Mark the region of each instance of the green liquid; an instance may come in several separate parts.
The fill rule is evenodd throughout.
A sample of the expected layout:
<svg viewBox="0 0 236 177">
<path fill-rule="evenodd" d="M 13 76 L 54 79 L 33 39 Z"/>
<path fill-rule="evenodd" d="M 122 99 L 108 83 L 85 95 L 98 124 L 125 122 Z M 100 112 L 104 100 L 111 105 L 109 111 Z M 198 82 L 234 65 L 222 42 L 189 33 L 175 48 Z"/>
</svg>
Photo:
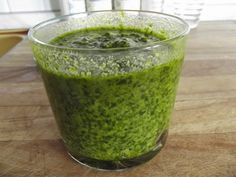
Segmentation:
<svg viewBox="0 0 236 177">
<path fill-rule="evenodd" d="M 139 62 L 134 65 L 131 55 L 121 56 L 119 60 L 103 61 L 107 64 L 100 63 L 93 58 L 83 65 L 83 54 L 76 58 L 67 60 L 66 56 L 59 59 L 51 57 L 43 58 L 35 50 L 37 61 L 43 77 L 54 114 L 64 141 L 70 153 L 75 156 L 82 156 L 100 160 L 107 160 L 116 161 L 138 157 L 154 149 L 158 138 L 168 127 L 169 119 L 174 102 L 177 83 L 182 64 L 183 58 L 177 58 L 155 65 L 150 63 L 144 55 L 137 59 Z M 70 32 L 56 38 L 51 41 L 52 44 L 70 47 L 87 48 L 95 49 L 98 48 L 109 48 L 138 47 L 156 41 L 165 39 L 164 37 L 142 31 L 129 29 L 89 29 Z"/>
</svg>

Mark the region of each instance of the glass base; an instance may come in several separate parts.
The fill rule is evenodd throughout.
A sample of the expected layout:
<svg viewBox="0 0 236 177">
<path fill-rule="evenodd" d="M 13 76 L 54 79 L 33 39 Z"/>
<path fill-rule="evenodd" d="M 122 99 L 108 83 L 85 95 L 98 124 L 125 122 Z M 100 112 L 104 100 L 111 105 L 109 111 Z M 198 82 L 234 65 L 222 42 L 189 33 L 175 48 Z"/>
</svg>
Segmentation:
<svg viewBox="0 0 236 177">
<path fill-rule="evenodd" d="M 73 159 L 77 162 L 83 165 L 93 168 L 101 170 L 122 170 L 136 166 L 144 163 L 152 159 L 164 146 L 167 138 L 168 133 L 167 129 L 166 132 L 165 130 L 157 141 L 156 146 L 152 151 L 151 151 L 138 157 L 133 158 L 129 159 L 123 159 L 119 161 L 100 160 L 90 158 L 82 156 L 75 156 L 69 152 L 68 153 L 71 157 Z"/>
</svg>

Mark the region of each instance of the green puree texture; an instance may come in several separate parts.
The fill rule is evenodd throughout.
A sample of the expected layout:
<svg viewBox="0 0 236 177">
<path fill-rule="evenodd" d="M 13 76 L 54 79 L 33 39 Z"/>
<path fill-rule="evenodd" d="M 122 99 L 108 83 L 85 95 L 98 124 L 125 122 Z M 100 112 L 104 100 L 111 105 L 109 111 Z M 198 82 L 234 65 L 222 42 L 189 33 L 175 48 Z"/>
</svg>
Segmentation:
<svg viewBox="0 0 236 177">
<path fill-rule="evenodd" d="M 117 161 L 137 157 L 154 149 L 157 141 L 162 132 L 167 129 L 170 115 L 174 103 L 176 87 L 178 81 L 178 77 L 182 63 L 182 58 L 174 59 L 156 66 L 135 71 L 104 75 L 82 74 L 81 73 L 75 74 L 73 68 L 73 73 L 67 72 L 64 73 L 49 63 L 43 66 L 44 59 L 41 58 L 38 62 L 57 122 L 64 141 L 70 153 L 75 156 L 82 156 L 100 160 L 108 160 Z M 82 48 L 106 48 L 137 47 L 147 43 L 165 39 L 164 36 L 159 36 L 150 34 L 134 29 L 121 30 L 115 29 L 96 29 L 94 28 L 67 33 L 52 40 L 51 44 Z M 66 63 L 62 60 L 61 63 Z"/>
<path fill-rule="evenodd" d="M 153 32 L 146 30 L 146 31 L 139 29 L 128 28 L 122 29 L 118 29 L 110 27 L 105 27 L 103 28 L 92 28 L 84 29 L 67 33 L 56 38 L 51 41 L 51 44 L 55 44 L 61 46 L 73 47 L 82 48 L 92 48 L 90 49 L 99 48 L 105 48 L 103 49 L 112 48 L 136 47 L 138 47 L 151 42 L 158 41 L 166 39 L 166 37 L 162 34 L 150 34 Z"/>
</svg>

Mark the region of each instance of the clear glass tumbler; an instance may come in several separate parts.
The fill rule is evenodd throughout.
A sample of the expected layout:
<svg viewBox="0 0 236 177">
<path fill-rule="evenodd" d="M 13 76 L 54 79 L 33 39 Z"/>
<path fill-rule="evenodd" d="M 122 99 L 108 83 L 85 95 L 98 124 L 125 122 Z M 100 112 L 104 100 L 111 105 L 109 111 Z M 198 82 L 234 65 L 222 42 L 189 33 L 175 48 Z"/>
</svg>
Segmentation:
<svg viewBox="0 0 236 177">
<path fill-rule="evenodd" d="M 196 28 L 200 20 L 201 13 L 203 9 L 205 0 L 164 0 L 163 3 L 163 12 L 175 15 L 183 19 L 189 24 L 190 28 Z"/>
<path fill-rule="evenodd" d="M 74 160 L 91 167 L 109 170 L 117 170 L 132 167 L 143 163 L 154 157 L 164 146 L 167 136 L 171 113 L 174 105 L 177 86 L 183 61 L 186 37 L 189 31 L 189 27 L 184 21 L 177 17 L 165 14 L 145 11 L 101 11 L 68 15 L 43 22 L 30 29 L 28 36 L 31 42 L 34 57 L 41 74 L 61 136 L 69 154 Z M 76 48 L 50 44 L 51 40 L 64 33 L 90 27 L 123 27 L 139 29 L 157 33 L 161 35 L 165 35 L 167 39 L 146 44 L 139 47 L 112 48 L 106 49 Z"/>
</svg>

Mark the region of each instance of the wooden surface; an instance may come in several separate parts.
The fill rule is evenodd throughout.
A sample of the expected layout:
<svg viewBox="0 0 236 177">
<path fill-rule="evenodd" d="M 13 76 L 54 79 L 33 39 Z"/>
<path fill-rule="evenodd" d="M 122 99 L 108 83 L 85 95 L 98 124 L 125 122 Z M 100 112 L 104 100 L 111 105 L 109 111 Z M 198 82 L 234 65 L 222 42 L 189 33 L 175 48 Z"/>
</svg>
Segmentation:
<svg viewBox="0 0 236 177">
<path fill-rule="evenodd" d="M 228 21 L 230 22 L 207 22 L 201 23 L 197 29 L 191 32 L 188 42 L 187 54 L 180 83 L 175 107 L 170 128 L 170 132 L 167 144 L 163 150 L 151 161 L 141 166 L 122 172 L 103 172 L 94 170 L 80 165 L 75 162 L 67 155 L 64 147 L 60 139 L 43 85 L 32 58 L 32 54 L 27 40 L 23 41 L 15 48 L 0 60 L 0 177 L 121 177 L 236 177 L 236 22 Z"/>
</svg>

